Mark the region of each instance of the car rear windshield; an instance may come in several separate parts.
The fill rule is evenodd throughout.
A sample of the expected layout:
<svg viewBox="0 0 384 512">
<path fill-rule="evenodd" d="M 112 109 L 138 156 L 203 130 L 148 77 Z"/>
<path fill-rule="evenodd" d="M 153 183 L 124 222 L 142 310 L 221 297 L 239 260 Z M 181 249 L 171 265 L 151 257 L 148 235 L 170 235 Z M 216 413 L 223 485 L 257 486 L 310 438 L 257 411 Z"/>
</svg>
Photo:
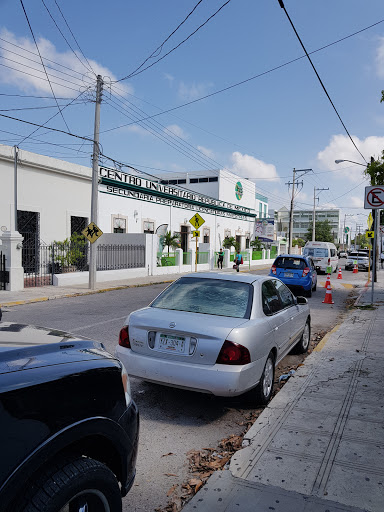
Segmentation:
<svg viewBox="0 0 384 512">
<path fill-rule="evenodd" d="M 304 269 L 307 265 L 305 261 L 303 259 L 291 257 L 280 257 L 275 260 L 275 265 L 277 268 L 292 269 Z"/>
<path fill-rule="evenodd" d="M 191 278 L 183 277 L 171 285 L 165 290 L 152 302 L 150 306 L 163 309 L 182 311 L 238 318 L 249 318 L 252 303 L 253 293 L 253 287 L 251 284 L 230 280 L 225 280 L 205 278 Z"/>
<path fill-rule="evenodd" d="M 328 249 L 324 248 L 304 248 L 304 255 L 321 258 L 326 257 L 328 257 Z"/>
</svg>

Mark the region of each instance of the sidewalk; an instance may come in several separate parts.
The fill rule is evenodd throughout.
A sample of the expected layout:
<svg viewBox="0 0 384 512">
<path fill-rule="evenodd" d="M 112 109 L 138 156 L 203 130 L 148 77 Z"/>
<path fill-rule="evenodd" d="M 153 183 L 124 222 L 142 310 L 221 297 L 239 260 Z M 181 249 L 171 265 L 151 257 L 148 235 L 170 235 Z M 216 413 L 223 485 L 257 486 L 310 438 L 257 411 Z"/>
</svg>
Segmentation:
<svg viewBox="0 0 384 512">
<path fill-rule="evenodd" d="M 359 512 L 363 511 L 380 512 L 384 509 L 384 272 L 380 270 L 375 284 L 374 309 L 370 308 L 371 288 L 365 288 L 357 301 L 357 308 L 352 309 L 342 324 L 331 332 L 325 345 L 312 353 L 301 367 L 269 404 L 245 436 L 242 449 L 233 456 L 228 470 L 216 472 L 188 504 L 183 508 L 183 512 L 255 512 Z"/>
<path fill-rule="evenodd" d="M 90 290 L 86 284 L 59 287 L 55 286 L 29 287 L 19 291 L 4 291 L 0 290 L 0 307 L 11 306 L 68 297 L 98 293 L 129 287 L 147 286 L 153 284 L 166 283 L 170 283 L 182 276 L 187 274 L 174 273 L 176 274 L 171 274 L 156 276 L 150 276 L 130 278 L 125 280 L 96 283 L 96 290 Z M 263 269 L 269 269 L 272 263 L 267 263 L 262 265 L 252 265 L 250 270 Z M 234 272 L 232 268 L 222 269 L 223 272 Z M 244 265 L 242 272 L 250 271 L 248 267 Z M 211 272 L 220 271 L 217 269 L 212 269 Z"/>
</svg>

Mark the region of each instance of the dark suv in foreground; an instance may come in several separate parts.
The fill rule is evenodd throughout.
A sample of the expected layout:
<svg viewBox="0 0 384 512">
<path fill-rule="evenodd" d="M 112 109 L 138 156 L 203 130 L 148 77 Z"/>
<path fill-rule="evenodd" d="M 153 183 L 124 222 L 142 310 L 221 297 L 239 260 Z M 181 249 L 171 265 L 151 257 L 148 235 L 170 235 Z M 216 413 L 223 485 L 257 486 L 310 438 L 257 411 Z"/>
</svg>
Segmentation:
<svg viewBox="0 0 384 512">
<path fill-rule="evenodd" d="M 136 405 L 131 399 L 128 376 L 121 362 L 107 352 L 101 343 L 75 337 L 59 331 L 0 321 L 0 512 L 57 512 L 61 511 L 118 512 L 122 507 L 121 497 L 127 494 L 134 480 L 138 438 L 139 417 Z"/>
</svg>

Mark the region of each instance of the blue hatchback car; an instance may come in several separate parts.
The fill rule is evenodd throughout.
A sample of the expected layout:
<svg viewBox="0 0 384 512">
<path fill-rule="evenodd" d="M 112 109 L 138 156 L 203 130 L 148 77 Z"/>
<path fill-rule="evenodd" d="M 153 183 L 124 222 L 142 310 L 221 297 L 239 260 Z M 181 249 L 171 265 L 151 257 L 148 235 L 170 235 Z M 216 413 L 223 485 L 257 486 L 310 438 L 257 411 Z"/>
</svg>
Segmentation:
<svg viewBox="0 0 384 512">
<path fill-rule="evenodd" d="M 277 277 L 284 283 L 297 295 L 303 295 L 311 298 L 312 291 L 315 291 L 317 286 L 317 273 L 312 258 L 308 256 L 283 254 L 277 257 L 274 262 L 268 276 Z"/>
</svg>

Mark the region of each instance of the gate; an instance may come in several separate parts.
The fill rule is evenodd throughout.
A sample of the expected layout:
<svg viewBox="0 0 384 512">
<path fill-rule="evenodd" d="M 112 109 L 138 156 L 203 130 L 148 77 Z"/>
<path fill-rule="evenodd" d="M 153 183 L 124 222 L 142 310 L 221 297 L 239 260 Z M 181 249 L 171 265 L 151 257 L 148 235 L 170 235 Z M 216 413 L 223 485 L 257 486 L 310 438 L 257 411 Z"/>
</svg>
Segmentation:
<svg viewBox="0 0 384 512">
<path fill-rule="evenodd" d="M 6 288 L 6 284 L 10 283 L 9 282 L 9 272 L 5 270 L 5 265 L 6 261 L 5 258 L 5 254 L 3 254 L 0 250 L 0 290 L 5 290 Z"/>
<path fill-rule="evenodd" d="M 54 267 L 52 267 L 52 251 L 51 246 L 39 243 L 39 240 L 31 240 L 25 247 L 25 240 L 23 243 L 23 255 L 24 277 L 24 287 L 35 287 L 49 285 L 53 284 L 53 274 Z"/>
</svg>

